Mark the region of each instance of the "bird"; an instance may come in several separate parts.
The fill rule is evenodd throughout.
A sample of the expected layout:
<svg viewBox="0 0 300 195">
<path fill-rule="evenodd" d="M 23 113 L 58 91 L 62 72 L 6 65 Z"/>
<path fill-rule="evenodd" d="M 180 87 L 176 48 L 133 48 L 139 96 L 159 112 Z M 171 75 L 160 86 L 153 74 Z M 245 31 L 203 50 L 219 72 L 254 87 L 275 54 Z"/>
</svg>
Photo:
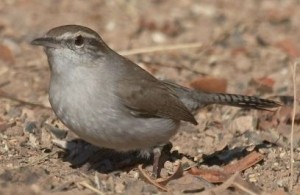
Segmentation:
<svg viewBox="0 0 300 195">
<path fill-rule="evenodd" d="M 153 168 L 153 175 L 158 176 L 158 163 L 163 145 L 169 142 L 170 138 L 176 134 L 183 121 L 198 125 L 194 115 L 203 107 L 212 104 L 217 104 L 263 110 L 279 107 L 280 103 L 275 101 L 256 97 L 233 94 L 209 93 L 188 88 L 169 81 L 158 79 L 133 62 L 114 51 L 106 44 L 98 33 L 88 27 L 72 24 L 55 27 L 48 31 L 44 36 L 34 39 L 31 43 L 32 45 L 43 46 L 48 59 L 51 74 L 49 88 L 49 101 L 54 112 L 64 125 L 85 141 L 93 145 L 118 151 L 129 151 L 136 150 L 153 152 L 154 157 Z"/>
</svg>

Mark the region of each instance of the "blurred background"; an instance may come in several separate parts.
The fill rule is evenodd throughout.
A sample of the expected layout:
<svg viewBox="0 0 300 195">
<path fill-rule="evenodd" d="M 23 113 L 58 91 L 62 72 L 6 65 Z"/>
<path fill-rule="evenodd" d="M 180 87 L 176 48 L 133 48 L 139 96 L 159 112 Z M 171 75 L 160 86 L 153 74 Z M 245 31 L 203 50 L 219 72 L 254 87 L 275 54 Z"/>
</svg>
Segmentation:
<svg viewBox="0 0 300 195">
<path fill-rule="evenodd" d="M 175 81 L 183 85 L 209 91 L 226 92 L 269 97 L 276 95 L 293 95 L 293 91 L 291 64 L 296 62 L 300 54 L 300 2 L 296 0 L 263 0 L 241 1 L 213 0 L 188 0 L 182 1 L 160 0 L 143 1 L 135 0 L 91 0 L 87 1 L 73 0 L 1 0 L 0 5 L 0 147 L 0 180 L 8 189 L 7 193 L 16 190 L 13 185 L 24 185 L 29 193 L 48 192 L 54 189 L 63 181 L 73 181 L 82 177 L 71 168 L 65 163 L 65 171 L 61 171 L 61 159 L 55 158 L 26 171 L 21 179 L 18 172 L 8 171 L 12 168 L 31 162 L 30 159 L 44 154 L 46 149 L 52 151 L 51 136 L 45 133 L 45 121 L 57 127 L 64 128 L 49 109 L 48 94 L 49 70 L 46 57 L 41 48 L 31 46 L 30 41 L 39 36 L 43 36 L 48 30 L 54 27 L 67 24 L 77 24 L 90 27 L 100 34 L 105 42 L 116 51 L 128 52 L 134 49 L 138 52 L 134 54 L 127 53 L 127 57 L 158 77 Z M 174 138 L 175 146 L 179 151 L 199 158 L 204 154 L 212 153 L 221 147 L 218 135 L 231 141 L 221 143 L 228 146 L 238 131 L 229 125 L 236 110 L 227 112 L 220 108 L 212 113 L 204 112 L 198 116 L 198 120 L 208 121 L 198 127 L 185 126 L 180 134 Z M 268 153 L 266 163 L 245 173 L 244 177 L 249 179 L 249 175 L 259 172 L 254 183 L 265 191 L 274 191 L 288 186 L 288 147 Z M 117 178 L 113 176 L 111 190 L 108 186 L 106 193 L 129 193 L 131 182 L 138 186 L 144 186 L 144 182 L 133 180 L 130 172 Z M 284 134 L 288 140 L 290 123 L 279 129 L 272 123 L 262 127 L 252 125 L 260 115 L 254 113 L 251 118 L 236 119 L 238 124 L 250 124 L 239 128 L 249 130 L 274 129 L 280 135 Z M 214 128 L 207 130 L 206 124 L 216 122 L 223 128 Z M 151 47 L 160 48 L 155 52 L 139 53 L 144 49 Z M 279 160 L 279 165 L 273 169 L 273 163 L 281 152 L 285 152 Z M 185 49 L 169 50 L 163 46 L 179 46 Z M 299 126 L 295 139 L 300 141 Z M 142 188 L 137 187 L 131 192 L 141 192 Z M 150 187 L 145 192 L 156 191 Z M 289 118 L 290 109 L 284 117 Z M 233 129 L 228 134 L 227 129 Z M 191 44 L 198 44 L 193 48 Z M 300 72 L 299 66 L 296 75 Z M 300 82 L 299 76 L 296 83 Z"/>
<path fill-rule="evenodd" d="M 176 78 L 183 81 L 190 80 L 196 76 L 195 72 L 226 78 L 231 85 L 246 85 L 251 78 L 258 78 L 270 75 L 276 77 L 276 86 L 280 88 L 288 86 L 290 75 L 288 65 L 291 59 L 298 56 L 299 31 L 297 5 L 297 1 L 249 1 L 245 2 L 235 1 L 191 1 L 177 2 L 156 0 L 143 2 L 133 0 L 129 1 L 106 1 L 92 0 L 88 2 L 80 1 L 65 1 L 3 0 L 0 5 L 1 14 L 0 25 L 1 45 L 0 49 L 1 68 L 0 83 L 10 82 L 3 87 L 21 96 L 37 96 L 31 98 L 45 98 L 45 94 L 39 93 L 41 89 L 45 93 L 47 89 L 47 63 L 41 49 L 34 48 L 29 44 L 32 39 L 43 34 L 53 27 L 68 24 L 78 24 L 87 26 L 97 31 L 112 48 L 118 51 L 130 50 L 152 46 L 157 46 L 196 43 L 203 44 L 203 46 L 195 49 L 185 49 L 167 52 L 150 53 L 146 55 L 132 55 L 128 57 L 138 63 L 147 65 L 149 69 L 156 72 L 157 76 L 167 77 L 171 79 Z M 231 91 L 244 90 L 246 86 L 235 86 Z M 36 86 L 38 91 L 32 93 Z"/>
</svg>

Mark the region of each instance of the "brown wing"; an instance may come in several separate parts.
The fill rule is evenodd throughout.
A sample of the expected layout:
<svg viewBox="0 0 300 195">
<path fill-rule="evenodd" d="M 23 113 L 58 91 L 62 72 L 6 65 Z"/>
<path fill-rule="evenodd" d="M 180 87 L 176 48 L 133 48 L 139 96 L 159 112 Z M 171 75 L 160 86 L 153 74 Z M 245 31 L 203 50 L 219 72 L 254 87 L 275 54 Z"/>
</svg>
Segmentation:
<svg viewBox="0 0 300 195">
<path fill-rule="evenodd" d="M 121 79 L 118 83 L 117 92 L 123 104 L 128 108 L 129 108 L 134 115 L 147 116 L 152 116 L 187 121 L 192 123 L 196 125 L 197 123 L 194 117 L 176 95 L 162 83 L 147 73 L 143 72 L 136 77 L 132 74 L 130 78 Z M 141 74 L 145 77 L 140 77 Z"/>
</svg>

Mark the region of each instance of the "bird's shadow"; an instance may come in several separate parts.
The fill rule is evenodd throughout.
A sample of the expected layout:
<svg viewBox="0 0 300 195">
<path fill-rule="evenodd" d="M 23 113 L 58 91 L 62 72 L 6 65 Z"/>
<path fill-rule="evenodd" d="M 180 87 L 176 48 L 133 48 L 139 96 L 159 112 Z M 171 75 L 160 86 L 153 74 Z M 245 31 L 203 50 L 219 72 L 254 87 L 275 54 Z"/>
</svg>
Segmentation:
<svg viewBox="0 0 300 195">
<path fill-rule="evenodd" d="M 140 151 L 122 152 L 115 151 L 110 149 L 102 148 L 97 147 L 86 142 L 80 139 L 76 139 L 71 141 L 68 141 L 65 150 L 61 151 L 59 156 L 65 161 L 69 162 L 73 168 L 78 168 L 85 167 L 88 171 L 92 170 L 96 171 L 100 173 L 109 173 L 119 171 L 129 171 L 133 168 L 140 164 L 147 166 L 152 164 L 153 160 L 153 155 L 152 153 L 147 157 L 140 154 Z M 232 149 L 225 147 L 223 150 L 215 152 L 209 155 L 204 155 L 201 163 L 198 164 L 210 166 L 217 165 L 221 166 L 227 164 L 233 160 L 242 158 L 249 154 L 250 152 L 246 150 L 246 147 L 240 147 Z M 163 157 L 160 164 L 161 168 L 166 160 L 174 161 L 183 157 L 193 160 L 193 157 L 188 155 L 182 154 L 177 151 L 171 151 L 172 145 L 167 145 L 163 150 Z M 268 143 L 260 143 L 262 144 L 256 145 L 255 149 L 264 148 L 268 147 Z"/>
<path fill-rule="evenodd" d="M 103 148 L 98 147 L 88 143 L 83 140 L 79 139 L 75 139 L 71 141 L 67 141 L 65 148 L 59 153 L 59 157 L 65 161 L 70 163 L 72 168 L 80 168 L 84 166 L 88 170 L 93 170 L 97 171 L 101 173 L 108 173 L 120 170 L 129 169 L 139 164 L 149 164 L 150 161 L 144 158 L 141 158 L 138 151 L 124 152 L 119 152 L 114 150 Z"/>
<path fill-rule="evenodd" d="M 122 170 L 128 171 L 140 164 L 147 166 L 152 164 L 153 160 L 153 153 L 145 154 L 145 152 L 137 151 L 121 152 L 110 149 L 104 148 L 100 148 L 88 143 L 83 140 L 79 139 L 75 139 L 71 141 L 67 141 L 63 151 L 59 152 L 59 157 L 66 161 L 70 163 L 72 168 L 79 168 L 84 167 L 90 170 L 94 170 L 101 173 L 108 173 L 117 171 Z M 181 158 L 180 154 L 176 151 L 171 152 L 172 144 L 168 143 L 163 147 L 162 152 L 162 157 L 159 162 L 161 167 L 166 160 L 174 161 L 174 158 Z"/>
<path fill-rule="evenodd" d="M 247 146 L 243 146 L 230 149 L 227 147 L 221 150 L 208 155 L 203 155 L 202 159 L 201 165 L 212 166 L 216 165 L 219 166 L 223 166 L 228 164 L 234 160 L 238 159 L 242 159 L 255 150 L 256 151 L 263 148 L 268 148 L 270 147 L 270 143 L 268 142 L 263 142 L 253 146 L 255 147 L 251 150 L 247 150 L 248 147 Z"/>
</svg>

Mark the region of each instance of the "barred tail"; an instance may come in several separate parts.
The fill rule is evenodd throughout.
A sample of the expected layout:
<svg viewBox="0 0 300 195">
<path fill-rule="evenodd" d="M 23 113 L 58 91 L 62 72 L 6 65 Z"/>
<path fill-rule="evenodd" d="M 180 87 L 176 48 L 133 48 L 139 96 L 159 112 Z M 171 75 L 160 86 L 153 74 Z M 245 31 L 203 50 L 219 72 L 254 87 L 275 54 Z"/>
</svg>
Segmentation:
<svg viewBox="0 0 300 195">
<path fill-rule="evenodd" d="M 219 104 L 233 106 L 239 107 L 250 108 L 261 110 L 267 110 L 272 108 L 276 108 L 282 105 L 278 102 L 271 100 L 259 98 L 252 96 L 248 96 L 232 94 L 223 94 L 219 93 L 221 94 L 205 94 L 205 97 L 200 99 L 208 104 Z"/>
</svg>

